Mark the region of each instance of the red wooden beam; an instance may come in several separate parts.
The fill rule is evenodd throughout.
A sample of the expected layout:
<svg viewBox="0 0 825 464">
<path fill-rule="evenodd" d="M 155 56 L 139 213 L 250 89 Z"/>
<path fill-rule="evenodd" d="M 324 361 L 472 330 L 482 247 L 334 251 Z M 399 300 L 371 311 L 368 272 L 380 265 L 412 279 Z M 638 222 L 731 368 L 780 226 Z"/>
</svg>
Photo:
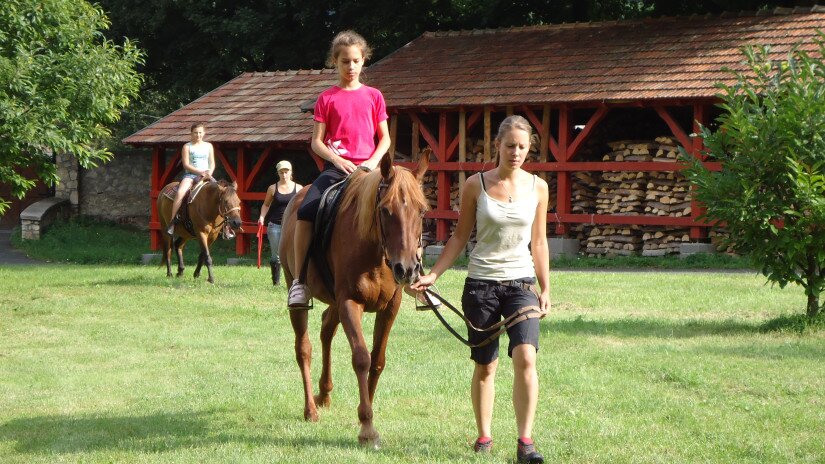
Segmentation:
<svg viewBox="0 0 825 464">
<path fill-rule="evenodd" d="M 624 161 L 622 162 L 548 162 L 544 163 L 538 162 L 524 163 L 523 169 L 533 172 L 541 171 L 554 172 L 597 171 L 629 171 L 660 172 L 677 171 L 687 168 L 686 164 L 678 162 L 646 162 Z M 492 162 L 435 162 L 429 164 L 430 171 L 479 171 L 490 169 L 492 165 Z M 721 162 L 703 162 L 704 166 L 712 171 L 721 171 Z M 394 164 L 413 170 L 418 163 L 398 161 Z"/>
<path fill-rule="evenodd" d="M 258 176 L 260 171 L 264 164 L 267 160 L 272 150 L 272 145 L 268 145 L 264 150 L 262 154 L 251 170 L 247 178 L 246 185 L 244 186 L 244 190 L 248 190 L 251 186 L 251 185 Z"/>
<path fill-rule="evenodd" d="M 678 226 L 704 228 L 710 227 L 712 224 L 697 222 L 689 216 L 681 217 L 642 215 L 609 215 L 587 214 L 564 214 L 558 213 L 558 220 L 564 223 L 604 224 L 645 225 L 655 225 Z M 555 214 L 551 213 L 548 216 L 548 222 L 552 222 L 557 219 Z"/>
<path fill-rule="evenodd" d="M 675 136 L 681 145 L 687 150 L 691 149 L 692 144 L 689 137 L 685 133 L 684 131 L 672 117 L 664 106 L 656 105 L 654 108 L 658 115 L 666 122 L 674 136 Z"/>
<path fill-rule="evenodd" d="M 237 147 L 237 167 L 236 172 L 237 174 L 236 181 L 239 192 L 246 192 L 247 175 L 246 150 L 244 146 Z M 250 242 L 248 234 L 237 234 L 235 239 L 236 249 L 236 254 L 241 255 L 248 254 Z M 241 208 L 239 212 L 243 223 L 249 223 L 249 205 L 243 200 L 241 200 Z"/>
<path fill-rule="evenodd" d="M 571 177 L 569 172 L 559 171 L 557 175 L 556 210 L 559 214 L 567 214 L 571 212 L 572 182 Z M 553 153 L 557 160 L 564 162 L 569 161 L 570 157 L 568 149 L 568 142 L 570 134 L 569 119 L 569 108 L 565 105 L 559 109 L 559 135 L 557 151 Z M 555 233 L 559 235 L 565 235 L 568 231 L 567 225 L 562 223 L 558 223 L 555 229 Z"/>
<path fill-rule="evenodd" d="M 237 177 L 229 161 L 220 149 L 216 145 L 213 145 L 215 154 L 218 158 L 227 172 L 230 177 L 231 181 L 235 182 L 237 181 Z"/>
<path fill-rule="evenodd" d="M 411 119 L 418 124 L 420 133 L 424 138 L 435 153 L 438 160 L 441 161 L 446 161 L 443 153 L 439 153 L 439 143 L 429 130 L 415 113 L 409 113 Z"/>
<path fill-rule="evenodd" d="M 544 125 L 542 122 L 529 107 L 523 105 L 522 110 L 527 116 L 528 120 L 535 126 L 539 134 L 543 133 Z M 558 144 L 550 131 L 548 126 L 546 133 L 548 139 L 547 141 L 549 149 L 554 158 L 558 159 Z"/>
<path fill-rule="evenodd" d="M 150 191 L 158 191 L 161 187 L 161 170 L 164 163 L 164 149 L 159 146 L 154 146 L 152 154 L 152 171 L 150 179 Z M 150 248 L 153 252 L 161 249 L 162 238 L 158 229 L 151 229 L 151 223 L 159 223 L 159 213 L 157 209 L 156 194 L 154 197 L 150 193 Z"/>
<path fill-rule="evenodd" d="M 605 117 L 608 112 L 608 108 L 603 105 L 598 108 L 588 121 L 583 130 L 578 134 L 573 142 L 568 149 L 567 157 L 566 160 L 568 161 L 574 158 L 577 152 L 589 135 L 595 126 Z"/>
<path fill-rule="evenodd" d="M 179 170 L 175 168 L 182 167 L 181 157 L 173 155 L 163 172 L 163 173 L 159 179 L 159 188 L 164 186 L 170 182 L 170 181 Z"/>
<path fill-rule="evenodd" d="M 466 120 L 466 126 L 465 131 L 470 131 L 477 122 L 483 114 L 483 110 L 479 110 L 470 114 L 470 116 Z M 447 149 L 447 154 L 446 159 L 449 160 L 455 157 L 459 143 L 459 139 L 460 135 L 457 134 L 449 145 Z"/>
</svg>

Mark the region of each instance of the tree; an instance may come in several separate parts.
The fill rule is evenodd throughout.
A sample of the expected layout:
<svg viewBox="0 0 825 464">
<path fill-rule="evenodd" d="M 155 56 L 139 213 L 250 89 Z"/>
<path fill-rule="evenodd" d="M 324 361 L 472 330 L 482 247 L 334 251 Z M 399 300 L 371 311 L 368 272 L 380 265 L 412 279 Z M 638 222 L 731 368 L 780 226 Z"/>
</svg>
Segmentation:
<svg viewBox="0 0 825 464">
<path fill-rule="evenodd" d="M 5 0 L 0 13 L 0 182 L 10 185 L 13 195 L 21 197 L 34 186 L 36 180 L 20 175 L 20 168 L 31 167 L 40 179 L 50 185 L 58 180 L 52 154 L 61 153 L 73 154 L 84 167 L 108 160 L 112 155 L 100 144 L 110 133 L 107 125 L 117 121 L 122 111 L 137 94 L 142 80 L 135 68 L 142 60 L 142 53 L 128 40 L 120 46 L 104 38 L 101 33 L 109 24 L 102 10 L 82 0 Z M 9 208 L 9 202 L 0 197 L 0 215 Z"/>
<path fill-rule="evenodd" d="M 722 222 L 730 234 L 730 243 L 737 252 L 750 256 L 769 280 L 783 287 L 792 282 L 803 287 L 807 296 L 807 314 L 811 319 L 821 311 L 820 295 L 825 287 L 825 137 L 825 36 L 821 35 L 815 42 L 819 51 L 807 53 L 797 48 L 790 52 L 787 61 L 772 61 L 768 48 L 746 48 L 747 66 L 745 72 L 734 72 L 737 81 L 732 85 L 720 85 L 723 113 L 717 120 L 719 129 L 700 128 L 708 156 L 722 161 L 722 171 L 710 172 L 695 160 L 685 174 L 696 186 L 697 199 L 707 208 L 704 216 L 708 219 Z"/>
</svg>

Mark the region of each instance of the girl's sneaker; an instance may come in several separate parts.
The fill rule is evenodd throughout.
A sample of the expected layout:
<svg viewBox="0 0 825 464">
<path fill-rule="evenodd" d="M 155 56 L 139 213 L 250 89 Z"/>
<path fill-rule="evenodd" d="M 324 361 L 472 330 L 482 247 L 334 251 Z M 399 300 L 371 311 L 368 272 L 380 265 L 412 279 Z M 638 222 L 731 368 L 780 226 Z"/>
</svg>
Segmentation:
<svg viewBox="0 0 825 464">
<path fill-rule="evenodd" d="M 534 443 L 530 439 L 526 440 L 518 439 L 517 456 L 517 464 L 544 464 L 544 459 L 542 455 L 536 451 Z"/>
<path fill-rule="evenodd" d="M 475 442 L 473 446 L 474 452 L 479 453 L 487 453 L 491 452 L 492 447 L 493 443 L 492 439 L 489 437 L 479 437 Z"/>
</svg>

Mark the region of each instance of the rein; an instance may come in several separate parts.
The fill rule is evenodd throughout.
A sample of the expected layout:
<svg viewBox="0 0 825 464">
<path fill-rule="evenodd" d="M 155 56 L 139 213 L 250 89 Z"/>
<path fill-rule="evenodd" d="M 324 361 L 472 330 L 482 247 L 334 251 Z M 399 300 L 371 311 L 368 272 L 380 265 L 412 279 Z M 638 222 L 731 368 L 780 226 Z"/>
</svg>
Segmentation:
<svg viewBox="0 0 825 464">
<path fill-rule="evenodd" d="M 421 311 L 432 310 L 444 327 L 454 336 L 465 345 L 471 348 L 477 348 L 485 346 L 497 338 L 503 333 L 524 320 L 536 318 L 541 318 L 543 315 L 537 307 L 533 306 L 529 306 L 523 307 L 506 318 L 486 328 L 482 329 L 476 327 L 465 317 L 463 313 L 436 292 L 430 289 L 428 289 L 423 292 L 424 297 L 428 304 L 420 306 L 416 306 L 416 309 Z M 467 327 L 474 332 L 487 332 L 496 331 L 478 344 L 472 344 L 469 340 L 464 338 L 452 327 L 449 324 L 437 308 L 441 305 L 434 303 L 433 297 L 437 301 L 442 303 L 462 319 Z"/>
</svg>

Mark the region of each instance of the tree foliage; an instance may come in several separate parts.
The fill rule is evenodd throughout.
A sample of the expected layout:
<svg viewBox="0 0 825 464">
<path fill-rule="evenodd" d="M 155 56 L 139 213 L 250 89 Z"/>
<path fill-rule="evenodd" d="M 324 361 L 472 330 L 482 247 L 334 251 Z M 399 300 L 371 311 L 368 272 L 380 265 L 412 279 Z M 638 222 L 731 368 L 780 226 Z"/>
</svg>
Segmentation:
<svg viewBox="0 0 825 464">
<path fill-rule="evenodd" d="M 710 172 L 695 160 L 686 174 L 697 187 L 697 199 L 707 207 L 705 218 L 723 222 L 730 233 L 731 244 L 737 252 L 751 256 L 769 280 L 783 286 L 792 283 L 802 285 L 808 297 L 807 314 L 813 318 L 820 310 L 819 296 L 825 287 L 825 137 L 825 42 L 820 32 L 817 53 L 807 53 L 795 48 L 784 62 L 772 61 L 767 48 L 746 48 L 747 72 L 735 72 L 736 83 L 729 86 L 721 85 L 724 113 L 717 120 L 719 127 L 714 131 L 702 126 L 701 132 L 708 154 L 723 163 L 721 172 Z"/>
<path fill-rule="evenodd" d="M 85 166 L 106 160 L 112 155 L 98 143 L 110 133 L 107 125 L 118 120 L 122 111 L 137 94 L 142 80 L 134 68 L 142 59 L 142 54 L 128 39 L 122 46 L 104 38 L 101 33 L 109 24 L 102 10 L 82 0 L 5 0 L 0 11 L 0 182 L 10 185 L 14 195 L 21 197 L 35 184 L 35 180 L 21 175 L 19 167 L 31 167 L 47 185 L 57 181 L 53 153 L 71 153 Z M 8 208 L 8 202 L 0 197 L 0 214 Z"/>
</svg>

